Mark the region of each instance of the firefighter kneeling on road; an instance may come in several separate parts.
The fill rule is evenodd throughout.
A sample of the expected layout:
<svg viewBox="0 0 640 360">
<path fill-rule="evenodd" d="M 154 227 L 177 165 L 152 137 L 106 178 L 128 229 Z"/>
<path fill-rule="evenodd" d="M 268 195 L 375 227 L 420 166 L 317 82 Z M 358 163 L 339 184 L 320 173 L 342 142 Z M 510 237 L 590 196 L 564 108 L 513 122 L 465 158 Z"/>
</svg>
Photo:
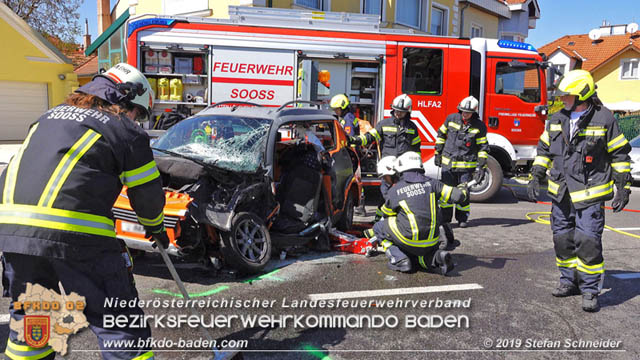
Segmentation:
<svg viewBox="0 0 640 360">
<path fill-rule="evenodd" d="M 473 179 L 476 183 L 481 183 L 485 175 L 485 170 L 489 149 L 486 136 L 487 130 L 485 125 L 479 118 L 477 113 L 478 101 L 475 97 L 470 96 L 463 99 L 458 106 L 459 112 L 449 115 L 438 131 L 435 149 L 434 165 L 442 168 L 442 181 L 446 184 L 452 186 L 469 182 Z M 470 211 L 469 198 L 463 203 L 456 205 L 455 217 L 461 229 L 466 227 Z M 443 218 L 444 223 L 450 223 L 453 216 L 453 205 L 442 204 Z"/>
<path fill-rule="evenodd" d="M 66 293 L 75 292 L 86 299 L 85 314 L 105 359 L 153 359 L 153 353 L 150 349 L 137 347 L 140 340 L 144 341 L 151 336 L 149 327 L 130 328 L 126 327 L 104 328 L 103 315 L 143 316 L 143 311 L 139 307 L 105 308 L 105 299 L 135 300 L 138 296 L 131 271 L 131 259 L 123 243 L 116 239 L 112 208 L 123 186 L 128 186 L 127 194 L 140 223 L 166 248 L 169 242 L 164 226 L 163 210 L 165 199 L 160 177 L 149 144 L 149 137 L 133 120 L 148 120 L 153 104 L 154 95 L 146 78 L 135 67 L 120 63 L 95 78 L 67 98 L 64 103 L 46 112 L 30 128 L 23 144 L 0 178 L 0 248 L 3 252 L 3 295 L 13 299 L 9 309 L 12 321 L 21 321 L 25 316 L 24 310 L 15 310 L 12 305 L 25 290 L 27 283 L 37 284 L 55 291 L 62 285 Z M 33 348 L 18 340 L 18 333 L 10 329 L 5 355 L 11 359 L 54 359 L 55 353 L 50 346 Z M 135 344 L 131 347 L 106 345 L 122 339 Z"/>
<path fill-rule="evenodd" d="M 537 154 L 532 169 L 528 192 L 530 199 L 536 202 L 540 183 L 546 176 L 546 171 L 550 170 L 547 193 L 552 198 L 551 224 L 557 265 L 560 272 L 559 286 L 552 292 L 553 296 L 562 297 L 582 294 L 582 307 L 584 311 L 593 312 L 599 309 L 598 298 L 604 279 L 604 263 L 601 239 L 605 223 L 604 202 L 613 198 L 612 206 L 614 212 L 619 212 L 628 204 L 630 192 L 630 146 L 612 114 L 596 97 L 594 80 L 589 72 L 584 70 L 573 70 L 560 77 L 556 83 L 554 95 L 560 98 L 565 108 L 553 115 L 546 125 L 538 143 Z M 614 196 L 614 184 L 617 189 Z"/>
<path fill-rule="evenodd" d="M 424 175 L 420 153 L 408 152 L 397 158 L 396 170 L 400 175 L 399 181 L 390 189 L 387 200 L 382 208 L 384 219 L 376 223 L 373 228 L 376 238 L 384 249 L 389 260 L 388 267 L 393 270 L 403 272 L 412 272 L 415 268 L 416 262 L 425 269 L 438 269 L 443 276 L 454 267 L 450 252 L 439 250 L 439 236 L 440 214 L 438 206 L 438 201 L 461 203 L 467 199 L 467 190 L 462 184 L 458 187 L 451 187 Z"/>
</svg>

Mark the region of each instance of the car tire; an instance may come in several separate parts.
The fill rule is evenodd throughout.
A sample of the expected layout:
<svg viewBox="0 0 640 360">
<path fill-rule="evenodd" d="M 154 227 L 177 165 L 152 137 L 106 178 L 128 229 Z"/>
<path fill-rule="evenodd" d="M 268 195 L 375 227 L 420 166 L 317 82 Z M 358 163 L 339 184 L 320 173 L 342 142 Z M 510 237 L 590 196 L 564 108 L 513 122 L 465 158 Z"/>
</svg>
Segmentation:
<svg viewBox="0 0 640 360">
<path fill-rule="evenodd" d="M 340 216 L 340 218 L 336 224 L 337 228 L 342 231 L 347 231 L 351 229 L 353 223 L 354 209 L 354 203 L 353 192 L 349 191 L 343 212 Z"/>
<path fill-rule="evenodd" d="M 230 266 L 244 273 L 256 273 L 262 270 L 268 262 L 271 256 L 272 245 L 268 229 L 260 218 L 254 214 L 246 212 L 242 212 L 235 215 L 232 221 L 231 231 L 221 233 L 222 240 L 221 249 L 225 262 Z"/>
<path fill-rule="evenodd" d="M 483 181 L 479 185 L 473 186 L 470 190 L 470 200 L 474 202 L 481 202 L 489 200 L 492 197 L 499 191 L 503 181 L 503 174 L 502 169 L 498 161 L 493 156 L 488 156 L 487 161 L 487 167 Z"/>
</svg>

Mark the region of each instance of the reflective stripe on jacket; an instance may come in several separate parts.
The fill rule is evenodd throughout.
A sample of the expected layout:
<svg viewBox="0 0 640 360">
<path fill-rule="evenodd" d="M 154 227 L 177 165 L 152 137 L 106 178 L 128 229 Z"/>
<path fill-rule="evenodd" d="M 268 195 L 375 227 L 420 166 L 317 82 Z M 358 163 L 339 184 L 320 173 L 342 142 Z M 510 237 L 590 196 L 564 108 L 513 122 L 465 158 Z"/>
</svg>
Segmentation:
<svg viewBox="0 0 640 360">
<path fill-rule="evenodd" d="M 557 201 L 561 201 L 565 191 L 568 191 L 575 209 L 584 208 L 592 204 L 612 199 L 614 194 L 614 181 L 611 173 L 616 172 L 630 179 L 630 158 L 628 154 L 632 148 L 620 130 L 616 120 L 608 109 L 602 106 L 592 105 L 579 120 L 573 138 L 570 133 L 570 112 L 564 109 L 554 115 L 548 122 L 538 142 L 537 154 L 533 165 L 550 170 L 548 190 L 549 195 Z"/>
<path fill-rule="evenodd" d="M 404 119 L 397 119 L 393 117 L 386 118 L 376 124 L 376 127 L 368 132 L 357 137 L 360 145 L 365 146 L 373 142 L 378 142 L 381 149 L 381 158 L 387 156 L 398 156 L 410 151 L 421 153 L 420 144 L 421 146 L 421 139 L 416 125 L 411 120 L 408 114 Z"/>
<path fill-rule="evenodd" d="M 90 109 L 85 109 L 67 105 L 60 105 L 46 112 L 31 127 L 23 144 L 0 178 L 0 250 L 8 252 L 63 258 L 87 258 L 106 250 L 120 250 L 115 234 L 112 207 L 123 186 L 128 185 L 127 195 L 142 224 L 149 230 L 159 230 L 164 226 L 163 209 L 165 199 L 158 170 L 155 164 L 146 133 L 126 117 Z"/>
<path fill-rule="evenodd" d="M 450 169 L 454 171 L 471 171 L 477 167 L 484 167 L 488 158 L 489 146 L 487 140 L 487 130 L 485 124 L 481 122 L 475 112 L 467 124 L 465 124 L 460 113 L 455 113 L 448 116 L 442 126 L 439 128 L 435 147 L 436 153 L 442 154 L 442 165 L 443 169 Z"/>
</svg>

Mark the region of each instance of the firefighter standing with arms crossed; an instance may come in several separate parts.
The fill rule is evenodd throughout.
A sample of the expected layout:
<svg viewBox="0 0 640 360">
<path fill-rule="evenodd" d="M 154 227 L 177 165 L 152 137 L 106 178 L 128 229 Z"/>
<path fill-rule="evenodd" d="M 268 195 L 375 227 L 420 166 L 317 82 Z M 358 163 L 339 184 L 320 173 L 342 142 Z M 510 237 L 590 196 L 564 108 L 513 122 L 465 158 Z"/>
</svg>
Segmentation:
<svg viewBox="0 0 640 360">
<path fill-rule="evenodd" d="M 30 128 L 25 141 L 0 178 L 0 248 L 3 252 L 3 274 L 4 296 L 10 296 L 14 302 L 25 291 L 26 283 L 37 283 L 48 289 L 58 289 L 59 281 L 66 292 L 75 292 L 86 298 L 85 314 L 105 359 L 154 359 L 150 349 L 105 347 L 105 340 L 131 340 L 134 344 L 151 336 L 149 327 L 104 329 L 103 316 L 107 314 L 131 316 L 144 314 L 140 308 L 104 308 L 105 298 L 134 299 L 138 296 L 129 267 L 131 263 L 123 243 L 116 239 L 112 214 L 112 207 L 124 185 L 128 186 L 127 194 L 141 224 L 166 248 L 169 242 L 164 226 L 163 210 L 165 199 L 160 177 L 154 161 L 147 134 L 133 120 L 148 120 L 155 97 L 146 78 L 134 67 L 121 62 L 80 88 L 60 105 L 46 112 Z M 12 359 L 52 359 L 56 356 L 51 347 L 32 348 L 18 341 L 16 332 L 11 329 L 5 355 Z M 25 315 L 23 310 L 15 310 L 12 303 L 9 310 L 13 321 L 20 321 Z"/>
<path fill-rule="evenodd" d="M 612 206 L 614 212 L 619 212 L 628 204 L 630 192 L 630 145 L 620 130 L 611 112 L 596 98 L 594 81 L 589 72 L 584 70 L 571 70 L 557 80 L 554 93 L 564 104 L 564 108 L 552 116 L 539 140 L 536 157 L 531 172 L 532 178 L 528 187 L 529 198 L 533 201 L 537 200 L 540 182 L 544 180 L 549 169 L 548 194 L 552 200 L 551 223 L 557 265 L 560 272 L 559 286 L 553 291 L 552 296 L 563 297 L 582 294 L 582 310 L 589 312 L 599 311 L 598 297 L 604 281 L 604 263 L 602 247 L 602 233 L 605 225 L 604 202 L 613 198 Z"/>
<path fill-rule="evenodd" d="M 436 142 L 434 160 L 435 165 L 442 168 L 442 180 L 446 185 L 454 186 L 474 180 L 478 183 L 483 181 L 489 149 L 486 136 L 487 130 L 485 124 L 480 120 L 477 113 L 478 101 L 475 97 L 470 96 L 463 99 L 457 107 L 459 112 L 450 114 L 438 131 Z M 447 247 L 453 246 L 453 233 L 450 226 L 454 211 L 453 204 L 441 204 L 445 231 L 447 235 Z M 461 228 L 466 228 L 470 212 L 469 198 L 464 202 L 456 205 L 455 217 Z"/>
<path fill-rule="evenodd" d="M 447 274 L 454 266 L 450 252 L 438 249 L 439 241 L 440 211 L 438 205 L 438 201 L 445 203 L 453 202 L 458 203 L 466 201 L 468 192 L 464 183 L 454 188 L 424 175 L 420 154 L 413 152 L 407 152 L 398 157 L 395 169 L 400 175 L 398 182 L 390 188 L 385 204 L 382 206 L 383 220 L 376 223 L 373 228 L 376 239 L 384 249 L 389 260 L 388 267 L 393 270 L 403 272 L 409 272 L 415 270 L 417 263 L 426 270 L 437 269 L 443 275 Z"/>
</svg>

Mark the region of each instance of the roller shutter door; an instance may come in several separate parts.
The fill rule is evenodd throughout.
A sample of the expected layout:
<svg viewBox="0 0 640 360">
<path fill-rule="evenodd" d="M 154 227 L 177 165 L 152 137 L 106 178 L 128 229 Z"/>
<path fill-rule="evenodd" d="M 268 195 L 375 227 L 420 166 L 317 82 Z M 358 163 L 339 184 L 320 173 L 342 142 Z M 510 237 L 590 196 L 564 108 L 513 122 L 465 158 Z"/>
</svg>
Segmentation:
<svg viewBox="0 0 640 360">
<path fill-rule="evenodd" d="M 9 81 L 0 81 L 0 141 L 21 141 L 25 139 L 28 131 L 28 126 L 39 118 L 48 108 L 48 96 L 46 83 L 17 82 Z"/>
</svg>

